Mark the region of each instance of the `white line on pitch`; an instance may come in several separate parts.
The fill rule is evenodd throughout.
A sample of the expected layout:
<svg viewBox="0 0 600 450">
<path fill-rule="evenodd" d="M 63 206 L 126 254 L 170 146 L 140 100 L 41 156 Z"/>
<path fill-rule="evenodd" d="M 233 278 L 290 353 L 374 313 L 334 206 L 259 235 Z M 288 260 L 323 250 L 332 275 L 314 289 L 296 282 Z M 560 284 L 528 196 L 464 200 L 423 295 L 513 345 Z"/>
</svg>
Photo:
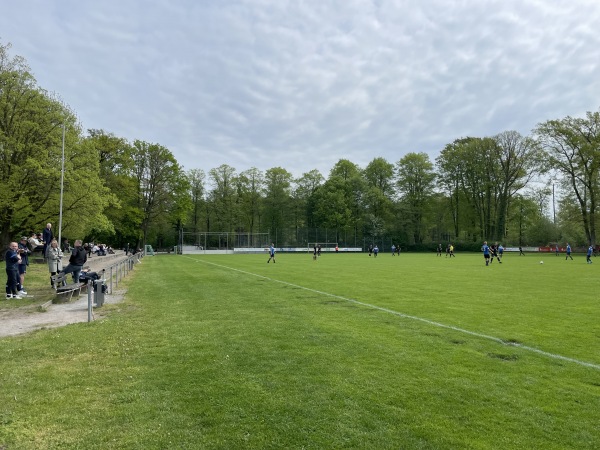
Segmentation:
<svg viewBox="0 0 600 450">
<path fill-rule="evenodd" d="M 308 291 L 322 295 L 335 298 L 366 307 L 389 313 L 404 318 L 419 321 L 438 327 L 448 329 L 473 336 L 493 341 L 500 344 L 507 346 L 515 347 L 542 355 L 550 358 L 574 363 L 583 366 L 595 369 L 600 370 L 600 365 L 583 361 L 553 353 L 548 352 L 532 347 L 513 342 L 503 340 L 499 338 L 475 332 L 450 325 L 444 324 L 420 317 L 410 315 L 382 307 L 363 302 L 353 299 L 309 288 L 257 274 L 234 268 L 202 260 L 187 257 L 191 260 L 242 273 L 247 275 L 256 277 L 293 287 Z"/>
</svg>

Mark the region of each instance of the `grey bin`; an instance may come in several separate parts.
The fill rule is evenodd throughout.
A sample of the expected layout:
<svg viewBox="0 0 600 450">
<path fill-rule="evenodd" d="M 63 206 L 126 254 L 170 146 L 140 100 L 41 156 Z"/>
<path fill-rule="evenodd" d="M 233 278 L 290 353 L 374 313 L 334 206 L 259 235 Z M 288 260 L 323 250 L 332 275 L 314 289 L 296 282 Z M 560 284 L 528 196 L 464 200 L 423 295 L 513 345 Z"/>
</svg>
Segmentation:
<svg viewBox="0 0 600 450">
<path fill-rule="evenodd" d="M 101 307 L 104 303 L 106 290 L 107 290 L 107 287 L 104 279 L 99 279 L 94 281 L 94 296 L 95 302 L 97 307 Z"/>
</svg>

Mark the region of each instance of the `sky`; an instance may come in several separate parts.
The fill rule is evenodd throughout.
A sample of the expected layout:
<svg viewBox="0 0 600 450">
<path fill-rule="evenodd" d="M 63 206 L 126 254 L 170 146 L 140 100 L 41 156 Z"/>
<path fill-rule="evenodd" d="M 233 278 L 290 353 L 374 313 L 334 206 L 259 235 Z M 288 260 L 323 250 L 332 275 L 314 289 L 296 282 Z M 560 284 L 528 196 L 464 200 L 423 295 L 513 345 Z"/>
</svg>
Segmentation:
<svg viewBox="0 0 600 450">
<path fill-rule="evenodd" d="M 486 137 L 513 130 L 529 136 L 536 125 L 547 120 L 581 116 L 600 108 L 600 2 L 596 0 L 185 0 L 2 0 L 0 11 L 0 44 L 11 44 L 10 54 L 25 57 L 40 87 L 59 96 L 76 113 L 83 129 L 100 129 L 133 142 L 137 139 L 166 146 L 184 168 L 208 170 L 227 164 L 240 172 L 254 167 L 263 171 L 280 166 L 297 177 L 311 170 L 318 169 L 325 177 L 341 158 L 363 167 L 379 156 L 394 164 L 409 152 L 426 152 L 433 162 L 445 145 L 465 136 Z"/>
</svg>

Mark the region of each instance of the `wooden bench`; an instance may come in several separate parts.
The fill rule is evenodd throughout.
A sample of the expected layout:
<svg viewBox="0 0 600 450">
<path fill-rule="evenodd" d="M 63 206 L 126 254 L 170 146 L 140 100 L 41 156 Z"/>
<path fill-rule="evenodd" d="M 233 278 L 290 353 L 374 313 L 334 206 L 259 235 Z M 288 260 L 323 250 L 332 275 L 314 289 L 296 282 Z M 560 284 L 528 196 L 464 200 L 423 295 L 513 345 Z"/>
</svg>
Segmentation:
<svg viewBox="0 0 600 450">
<path fill-rule="evenodd" d="M 51 276 L 52 281 L 56 292 L 56 297 L 54 303 L 63 303 L 67 302 L 71 300 L 73 296 L 79 297 L 81 290 L 81 283 L 67 283 L 67 279 L 69 274 L 61 273 Z"/>
</svg>

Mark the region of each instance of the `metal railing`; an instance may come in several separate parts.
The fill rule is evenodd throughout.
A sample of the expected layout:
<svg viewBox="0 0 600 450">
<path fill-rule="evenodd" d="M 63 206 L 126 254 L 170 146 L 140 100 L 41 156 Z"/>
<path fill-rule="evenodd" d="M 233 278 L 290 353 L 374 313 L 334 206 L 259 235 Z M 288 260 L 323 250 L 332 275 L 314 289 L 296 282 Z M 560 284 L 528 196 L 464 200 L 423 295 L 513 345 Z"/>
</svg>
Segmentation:
<svg viewBox="0 0 600 450">
<path fill-rule="evenodd" d="M 141 252 L 127 257 L 127 258 L 109 266 L 102 270 L 101 279 L 104 279 L 108 289 L 107 294 L 113 294 L 113 283 L 114 285 L 114 289 L 118 289 L 119 284 L 134 268 L 135 264 L 139 263 L 144 256 L 143 252 Z"/>
</svg>

